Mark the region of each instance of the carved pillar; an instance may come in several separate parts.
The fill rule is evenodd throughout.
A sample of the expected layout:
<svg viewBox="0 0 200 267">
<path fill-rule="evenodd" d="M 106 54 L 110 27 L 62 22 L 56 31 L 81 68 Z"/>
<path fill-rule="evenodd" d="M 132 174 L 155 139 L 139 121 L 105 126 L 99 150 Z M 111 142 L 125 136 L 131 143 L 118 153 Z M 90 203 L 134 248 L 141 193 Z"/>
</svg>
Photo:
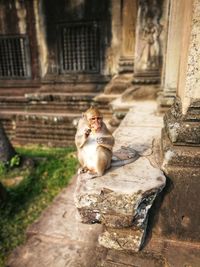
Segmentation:
<svg viewBox="0 0 200 267">
<path fill-rule="evenodd" d="M 182 15 L 184 19 L 184 24 L 182 36 L 182 42 L 179 74 L 178 83 L 177 97 L 175 102 L 166 114 L 164 118 L 164 129 L 162 135 L 163 169 L 169 178 L 168 183 L 168 189 L 161 208 L 158 225 L 159 235 L 167 235 L 168 237 L 200 242 L 200 226 L 199 221 L 200 207 L 199 202 L 200 182 L 200 71 L 200 7 L 200 0 L 195 0 L 191 1 L 185 0 L 181 0 L 181 4 L 183 9 Z"/>
<path fill-rule="evenodd" d="M 35 1 L 28 1 L 24 3 L 26 3 L 27 13 L 27 30 L 29 37 L 30 52 L 32 69 L 32 79 L 35 80 L 39 80 L 41 76 L 40 69 L 39 61 L 38 44 L 37 40 L 36 23 L 36 19 L 34 11 L 34 7 Z"/>
<path fill-rule="evenodd" d="M 104 70 L 104 74 L 110 74 L 112 75 L 117 73 L 118 71 L 118 64 L 120 56 L 121 33 L 121 18 L 120 14 L 121 10 L 121 1 L 117 0 L 111 0 L 111 18 L 112 38 L 110 46 L 109 47 L 107 42 L 106 45 L 106 62 Z"/>
<path fill-rule="evenodd" d="M 163 75 L 162 83 L 162 87 L 163 91 L 160 95 L 158 99 L 159 108 L 165 110 L 171 106 L 174 100 L 176 93 L 178 82 L 178 73 L 180 60 L 181 50 L 181 42 L 182 32 L 184 21 L 182 0 L 175 0 L 177 1 L 170 0 L 169 21 L 167 41 L 167 44 L 165 62 L 162 77 Z"/>
<path fill-rule="evenodd" d="M 161 16 L 162 14 L 161 9 L 162 1 L 156 0 L 139 0 L 139 4 L 137 13 L 136 32 L 135 58 L 134 65 L 134 82 L 159 82 L 160 78 L 161 60 L 161 48 L 160 35 L 162 31 L 162 27 L 160 23 Z"/>
<path fill-rule="evenodd" d="M 137 7 L 137 1 L 135 0 L 125 0 L 121 2 L 123 3 L 122 7 L 122 39 L 121 56 L 119 62 L 119 72 L 133 72 L 134 55 L 135 41 L 135 29 L 136 25 Z"/>
</svg>

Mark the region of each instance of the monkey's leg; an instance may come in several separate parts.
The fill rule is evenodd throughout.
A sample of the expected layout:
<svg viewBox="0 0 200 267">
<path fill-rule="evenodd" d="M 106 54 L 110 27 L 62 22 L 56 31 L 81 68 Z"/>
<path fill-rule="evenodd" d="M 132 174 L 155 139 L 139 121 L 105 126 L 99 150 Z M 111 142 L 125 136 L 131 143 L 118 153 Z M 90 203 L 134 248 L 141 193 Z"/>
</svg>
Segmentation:
<svg viewBox="0 0 200 267">
<path fill-rule="evenodd" d="M 78 170 L 78 174 L 84 173 L 88 171 L 88 169 L 85 165 L 84 157 L 83 156 L 81 152 L 83 151 L 79 151 L 78 154 L 78 159 L 81 166 Z"/>
<path fill-rule="evenodd" d="M 105 170 L 109 168 L 110 167 L 112 154 L 108 149 L 101 146 L 100 145 L 97 149 L 97 156 L 96 169 L 98 176 L 102 176 L 104 174 Z"/>
</svg>

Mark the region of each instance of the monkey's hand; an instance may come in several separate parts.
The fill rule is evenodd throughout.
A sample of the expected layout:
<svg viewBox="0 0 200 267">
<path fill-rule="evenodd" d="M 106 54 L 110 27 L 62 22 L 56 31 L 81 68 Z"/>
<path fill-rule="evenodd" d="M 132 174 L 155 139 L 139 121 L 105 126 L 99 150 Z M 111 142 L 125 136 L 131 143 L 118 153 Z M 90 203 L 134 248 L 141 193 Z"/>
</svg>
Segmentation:
<svg viewBox="0 0 200 267">
<path fill-rule="evenodd" d="M 104 139 L 102 137 L 98 137 L 96 140 L 98 144 L 103 144 L 104 143 Z"/>
<path fill-rule="evenodd" d="M 91 129 L 87 128 L 85 129 L 84 130 L 84 131 L 81 136 L 80 138 L 80 142 L 78 146 L 80 147 L 78 148 L 82 148 L 86 142 L 89 135 L 90 135 Z"/>
<path fill-rule="evenodd" d="M 107 137 L 106 136 L 102 137 L 98 137 L 96 140 L 96 141 L 98 145 L 106 148 L 112 151 L 112 148 L 114 144 L 114 138 L 111 136 Z"/>
<path fill-rule="evenodd" d="M 91 131 L 91 129 L 87 128 L 84 130 L 84 135 L 85 139 L 87 139 Z"/>
</svg>

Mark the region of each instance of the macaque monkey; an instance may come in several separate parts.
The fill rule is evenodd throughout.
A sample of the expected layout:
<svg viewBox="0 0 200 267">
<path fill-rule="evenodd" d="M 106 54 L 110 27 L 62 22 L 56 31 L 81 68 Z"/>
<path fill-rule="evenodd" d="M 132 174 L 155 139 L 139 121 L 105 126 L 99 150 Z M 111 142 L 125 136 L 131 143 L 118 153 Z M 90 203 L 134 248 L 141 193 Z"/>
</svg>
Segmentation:
<svg viewBox="0 0 200 267">
<path fill-rule="evenodd" d="M 97 176 L 101 176 L 104 174 L 105 170 L 109 168 L 111 164 L 112 154 L 112 150 L 114 143 L 114 138 L 107 128 L 103 120 L 102 115 L 97 108 L 91 107 L 84 113 L 82 118 L 79 121 L 75 138 L 75 143 L 77 148 L 78 154 L 78 159 L 81 165 L 83 172 L 87 172 L 93 174 Z"/>
</svg>

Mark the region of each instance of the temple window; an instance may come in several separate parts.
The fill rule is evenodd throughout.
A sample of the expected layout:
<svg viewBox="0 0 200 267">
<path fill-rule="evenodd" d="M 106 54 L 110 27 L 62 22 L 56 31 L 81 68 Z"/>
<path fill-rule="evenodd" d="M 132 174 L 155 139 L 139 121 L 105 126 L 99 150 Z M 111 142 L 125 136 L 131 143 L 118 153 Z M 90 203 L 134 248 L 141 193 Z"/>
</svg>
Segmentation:
<svg viewBox="0 0 200 267">
<path fill-rule="evenodd" d="M 30 77 L 30 64 L 29 47 L 28 40 L 27 36 L 21 35 L 16 35 L 12 36 L 6 35 L 1 35 L 0 38 L 0 78 L 5 79 L 22 79 Z"/>
<path fill-rule="evenodd" d="M 59 26 L 60 32 L 60 61 L 61 73 L 71 73 L 75 72 L 82 73 L 98 73 L 100 69 L 100 35 L 99 24 L 94 21 L 90 22 L 69 23 Z"/>
</svg>

